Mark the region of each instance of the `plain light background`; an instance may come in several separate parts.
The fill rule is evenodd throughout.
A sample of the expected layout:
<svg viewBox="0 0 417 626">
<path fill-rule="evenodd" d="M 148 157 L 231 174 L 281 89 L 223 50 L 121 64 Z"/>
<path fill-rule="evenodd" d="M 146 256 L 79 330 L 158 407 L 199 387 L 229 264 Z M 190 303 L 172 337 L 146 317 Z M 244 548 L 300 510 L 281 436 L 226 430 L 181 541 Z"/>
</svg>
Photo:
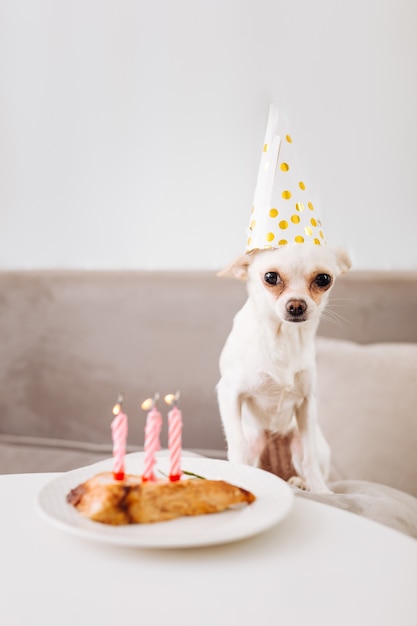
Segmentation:
<svg viewBox="0 0 417 626">
<path fill-rule="evenodd" d="M 417 4 L 411 0 L 177 0 L 0 0 L 0 268 L 193 269 L 219 269 L 243 251 L 270 101 L 276 101 L 290 123 L 291 134 L 296 137 L 305 178 L 313 188 L 329 242 L 348 247 L 356 268 L 409 269 L 417 267 L 416 165 L 417 161 Z"/>
</svg>

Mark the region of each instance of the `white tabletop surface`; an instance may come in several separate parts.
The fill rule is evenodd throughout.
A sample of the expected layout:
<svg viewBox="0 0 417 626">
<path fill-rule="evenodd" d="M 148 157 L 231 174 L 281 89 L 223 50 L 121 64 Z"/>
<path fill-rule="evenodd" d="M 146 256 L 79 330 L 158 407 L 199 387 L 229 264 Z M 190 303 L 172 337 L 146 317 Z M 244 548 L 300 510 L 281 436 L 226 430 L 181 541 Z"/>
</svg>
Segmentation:
<svg viewBox="0 0 417 626">
<path fill-rule="evenodd" d="M 129 624 L 203 626 L 281 624 L 285 626 L 299 625 L 336 626 L 352 625 L 405 626 L 417 625 L 417 541 L 386 527 L 344 511 L 297 497 L 289 515 L 270 530 L 249 539 L 215 547 L 169 550 L 150 550 L 106 545 L 80 538 L 53 526 L 40 516 L 36 506 L 38 491 L 57 474 L 0 475 L 0 623 L 6 626 L 121 626 Z"/>
</svg>

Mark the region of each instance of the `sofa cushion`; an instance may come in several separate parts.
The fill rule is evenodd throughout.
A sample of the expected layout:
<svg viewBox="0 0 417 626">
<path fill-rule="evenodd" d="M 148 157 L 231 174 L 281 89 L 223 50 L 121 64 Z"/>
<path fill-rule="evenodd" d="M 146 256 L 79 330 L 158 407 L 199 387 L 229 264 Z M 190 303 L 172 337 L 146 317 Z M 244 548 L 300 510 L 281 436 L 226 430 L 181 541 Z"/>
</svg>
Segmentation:
<svg viewBox="0 0 417 626">
<path fill-rule="evenodd" d="M 45 438 L 11 437 L 0 435 L 0 474 L 10 474 L 40 472 L 58 472 L 67 471 L 92 464 L 98 461 L 111 457 L 111 449 L 104 446 L 87 446 L 82 443 L 53 440 L 49 440 Z"/>
<path fill-rule="evenodd" d="M 319 421 L 332 450 L 331 480 L 356 479 L 381 483 L 417 496 L 417 344 L 405 343 L 385 343 L 362 345 L 346 341 L 318 337 L 317 342 L 318 389 Z"/>
<path fill-rule="evenodd" d="M 105 444 L 41 437 L 0 434 L 0 474 L 9 474 L 39 472 L 59 472 L 68 471 L 112 457 L 112 443 Z M 191 455 L 198 455 L 225 460 L 226 452 L 221 450 L 203 449 L 194 449 L 192 450 L 184 450 L 184 454 Z M 128 445 L 127 453 L 136 452 L 144 448 Z"/>
<path fill-rule="evenodd" d="M 245 300 L 244 286 L 238 281 L 221 280 L 213 272 L 79 271 L 0 272 L 0 434 L 62 439 L 104 444 L 110 441 L 111 410 L 119 393 L 125 393 L 124 407 L 129 417 L 129 444 L 142 446 L 146 413 L 140 409 L 141 402 L 158 391 L 162 395 L 180 390 L 184 424 L 183 443 L 186 448 L 225 450 L 225 441 L 218 412 L 215 387 L 219 377 L 218 360 L 235 312 Z M 167 442 L 167 427 L 164 419 L 162 446 Z"/>
</svg>

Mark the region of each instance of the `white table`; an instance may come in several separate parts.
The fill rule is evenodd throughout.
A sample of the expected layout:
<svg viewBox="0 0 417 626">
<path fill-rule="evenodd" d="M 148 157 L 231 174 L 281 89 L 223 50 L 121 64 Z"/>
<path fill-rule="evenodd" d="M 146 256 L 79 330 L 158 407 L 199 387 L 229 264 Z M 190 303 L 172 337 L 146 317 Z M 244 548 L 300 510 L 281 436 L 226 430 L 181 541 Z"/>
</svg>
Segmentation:
<svg viewBox="0 0 417 626">
<path fill-rule="evenodd" d="M 405 626 L 417 625 L 417 541 L 381 525 L 344 511 L 304 499 L 297 499 L 289 516 L 269 531 L 244 541 L 215 547 L 180 550 L 143 550 L 104 545 L 73 536 L 47 523 L 36 510 L 36 498 L 41 487 L 57 474 L 0 475 L 1 516 L 0 521 L 0 623 L 5 626 L 89 626 L 158 625 L 211 626 L 261 624 L 336 626 L 352 625 Z"/>
</svg>

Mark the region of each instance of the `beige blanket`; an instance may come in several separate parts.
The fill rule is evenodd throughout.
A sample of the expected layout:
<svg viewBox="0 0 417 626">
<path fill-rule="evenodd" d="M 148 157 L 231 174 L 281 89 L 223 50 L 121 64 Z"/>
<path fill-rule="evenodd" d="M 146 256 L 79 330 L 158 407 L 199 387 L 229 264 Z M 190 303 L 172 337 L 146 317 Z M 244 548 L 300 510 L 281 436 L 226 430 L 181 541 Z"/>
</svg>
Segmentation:
<svg viewBox="0 0 417 626">
<path fill-rule="evenodd" d="M 333 494 L 316 495 L 296 489 L 296 496 L 307 498 L 340 508 L 368 518 L 402 532 L 417 539 L 417 498 L 393 488 L 380 484 L 357 480 L 346 480 L 330 484 Z"/>
</svg>

